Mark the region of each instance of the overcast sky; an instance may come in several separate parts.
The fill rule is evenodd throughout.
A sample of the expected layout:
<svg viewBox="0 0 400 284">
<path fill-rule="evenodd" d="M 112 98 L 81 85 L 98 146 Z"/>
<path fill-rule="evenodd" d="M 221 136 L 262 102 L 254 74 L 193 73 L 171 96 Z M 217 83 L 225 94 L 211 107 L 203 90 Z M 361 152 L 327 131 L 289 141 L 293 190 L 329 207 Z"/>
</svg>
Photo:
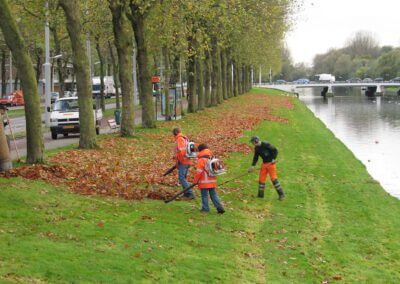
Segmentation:
<svg viewBox="0 0 400 284">
<path fill-rule="evenodd" d="M 333 47 L 338 48 L 343 47 L 346 41 L 359 30 L 367 31 L 371 32 L 378 40 L 381 45 L 387 45 L 400 46 L 400 0 L 304 0 L 304 8 L 296 15 L 295 25 L 286 37 L 288 46 L 291 52 L 294 62 L 305 62 L 312 65 L 313 57 L 317 54 L 326 52 L 329 48 Z"/>
</svg>

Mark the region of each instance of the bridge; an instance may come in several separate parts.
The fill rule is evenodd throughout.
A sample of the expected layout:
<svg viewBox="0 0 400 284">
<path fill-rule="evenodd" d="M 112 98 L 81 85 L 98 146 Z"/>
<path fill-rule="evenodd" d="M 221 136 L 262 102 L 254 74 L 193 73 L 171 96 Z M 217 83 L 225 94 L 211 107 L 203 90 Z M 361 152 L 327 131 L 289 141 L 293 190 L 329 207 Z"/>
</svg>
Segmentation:
<svg viewBox="0 0 400 284">
<path fill-rule="evenodd" d="M 336 87 L 360 87 L 362 91 L 365 91 L 365 95 L 369 96 L 382 95 L 384 92 L 385 87 L 395 87 L 399 88 L 398 95 L 400 95 L 400 82 L 362 82 L 358 83 L 336 82 L 310 82 L 312 83 L 304 84 L 258 84 L 255 86 L 266 88 L 270 88 L 277 89 L 288 92 L 297 93 L 297 89 L 308 88 L 322 88 L 321 95 L 324 96 L 329 95 L 333 95 L 333 89 Z"/>
</svg>

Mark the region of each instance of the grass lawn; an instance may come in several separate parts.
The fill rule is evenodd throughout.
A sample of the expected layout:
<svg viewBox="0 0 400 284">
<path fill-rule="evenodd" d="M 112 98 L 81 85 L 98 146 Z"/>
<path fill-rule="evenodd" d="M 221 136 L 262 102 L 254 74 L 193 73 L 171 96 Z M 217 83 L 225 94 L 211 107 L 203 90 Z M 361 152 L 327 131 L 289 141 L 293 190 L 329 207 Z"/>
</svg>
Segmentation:
<svg viewBox="0 0 400 284">
<path fill-rule="evenodd" d="M 8 114 L 9 118 L 14 118 L 21 117 L 25 116 L 25 111 L 22 107 L 22 109 L 18 109 L 8 110 Z M 44 113 L 44 108 L 41 108 L 41 113 Z"/>
<path fill-rule="evenodd" d="M 208 214 L 199 213 L 200 200 L 174 202 L 168 205 L 156 200 L 133 201 L 107 197 L 82 196 L 71 193 L 63 186 L 58 187 L 39 181 L 30 181 L 20 178 L 0 179 L 0 281 L 13 282 L 147 282 L 158 281 L 163 282 L 286 283 L 357 282 L 400 283 L 400 201 L 388 195 L 368 174 L 365 168 L 341 142 L 297 99 L 290 98 L 295 108 L 284 108 L 271 104 L 274 114 L 286 118 L 288 122 L 265 121 L 251 130 L 245 131 L 240 141 L 247 142 L 252 135 L 258 135 L 279 148 L 278 163 L 278 176 L 287 197 L 285 201 L 279 202 L 270 182 L 264 199 L 257 199 L 257 174 L 253 173 L 219 190 L 219 194 L 228 212 L 219 216 L 214 209 Z M 233 153 L 225 161 L 230 171 L 219 180 L 227 180 L 246 171 L 251 163 L 252 154 Z M 253 97 L 265 92 L 272 103 L 281 98 L 280 91 L 255 89 L 253 93 L 230 100 L 218 108 L 229 108 L 231 101 L 246 104 L 254 103 Z M 213 130 L 200 123 L 192 124 L 185 125 L 206 134 Z M 155 130 L 140 130 L 139 136 L 147 132 L 153 135 L 167 131 L 161 127 Z M 209 114 L 205 113 L 185 116 L 187 121 Z M 133 139 L 133 143 L 144 143 L 142 139 Z"/>
</svg>

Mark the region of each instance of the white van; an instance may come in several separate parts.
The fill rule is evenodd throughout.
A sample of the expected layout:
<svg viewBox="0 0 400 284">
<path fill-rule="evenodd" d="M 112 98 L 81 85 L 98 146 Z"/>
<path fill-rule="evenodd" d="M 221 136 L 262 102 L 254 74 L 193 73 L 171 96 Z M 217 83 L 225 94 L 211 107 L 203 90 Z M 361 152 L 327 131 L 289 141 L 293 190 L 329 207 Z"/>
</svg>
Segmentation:
<svg viewBox="0 0 400 284">
<path fill-rule="evenodd" d="M 111 96 L 115 96 L 116 91 L 115 90 L 114 81 L 113 76 L 104 76 L 104 94 L 106 98 L 110 98 Z M 93 97 L 100 95 L 101 89 L 101 82 L 100 77 L 93 77 L 92 80 L 92 91 Z"/>
<path fill-rule="evenodd" d="M 68 98 L 61 98 L 56 101 L 50 115 L 50 127 L 52 139 L 57 139 L 58 134 L 63 134 L 65 138 L 70 133 L 80 133 L 79 122 L 79 116 L 78 97 L 70 97 Z M 96 134 L 100 134 L 100 128 L 101 120 L 103 116 L 101 108 L 94 107 L 93 113 L 95 120 Z"/>
</svg>

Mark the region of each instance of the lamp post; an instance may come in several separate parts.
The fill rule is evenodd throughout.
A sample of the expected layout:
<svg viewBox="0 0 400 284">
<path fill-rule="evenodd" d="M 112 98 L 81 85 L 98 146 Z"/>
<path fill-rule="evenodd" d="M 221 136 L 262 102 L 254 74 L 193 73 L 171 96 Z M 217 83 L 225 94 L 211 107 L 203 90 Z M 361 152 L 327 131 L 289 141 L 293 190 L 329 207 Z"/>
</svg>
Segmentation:
<svg viewBox="0 0 400 284">
<path fill-rule="evenodd" d="M 52 63 L 51 68 L 51 92 L 54 92 L 54 64 Z M 53 63 L 54 58 L 55 59 L 57 59 L 62 57 L 64 55 L 60 54 L 52 57 L 50 57 L 52 60 Z M 60 78 L 58 78 L 59 80 L 60 83 Z"/>
<path fill-rule="evenodd" d="M 46 10 L 46 14 L 45 33 L 45 61 L 44 65 L 45 73 L 45 123 L 46 127 L 50 127 L 50 112 L 51 100 L 50 96 L 51 90 L 51 73 L 50 52 L 50 36 L 49 32 L 48 11 L 48 3 L 47 0 L 45 6 Z"/>
</svg>

